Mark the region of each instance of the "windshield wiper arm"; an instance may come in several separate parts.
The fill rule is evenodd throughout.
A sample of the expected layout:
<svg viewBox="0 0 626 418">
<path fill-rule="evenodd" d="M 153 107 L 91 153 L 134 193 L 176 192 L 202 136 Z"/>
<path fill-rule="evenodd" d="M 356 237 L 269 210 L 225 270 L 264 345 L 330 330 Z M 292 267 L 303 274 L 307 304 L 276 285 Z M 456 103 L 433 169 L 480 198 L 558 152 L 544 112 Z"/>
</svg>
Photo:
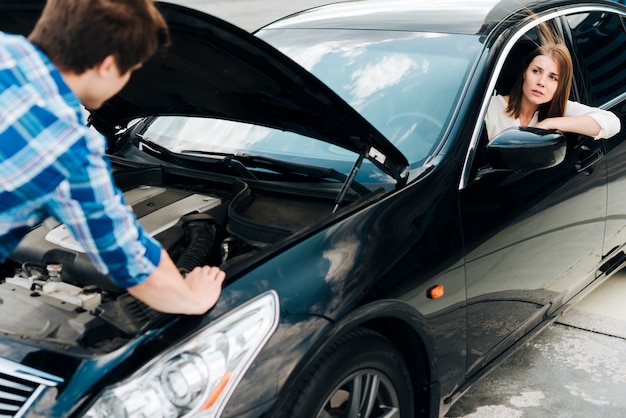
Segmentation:
<svg viewBox="0 0 626 418">
<path fill-rule="evenodd" d="M 238 154 L 235 158 L 242 158 L 250 159 L 258 164 L 261 163 L 269 163 L 273 166 L 277 166 L 292 172 L 300 173 L 326 179 L 333 179 L 342 182 L 342 186 L 338 195 L 335 200 L 335 205 L 333 212 L 334 214 L 345 198 L 349 189 L 352 188 L 363 197 L 371 191 L 354 180 L 355 177 L 364 159 L 363 154 L 359 156 L 348 176 L 330 167 L 322 167 L 284 161 L 262 156 L 258 156 L 243 154 Z"/>
<path fill-rule="evenodd" d="M 239 163 L 244 169 L 249 171 L 248 167 L 256 167 L 270 170 L 281 173 L 291 173 L 302 174 L 322 179 L 332 179 L 342 183 L 343 186 L 338 197 L 339 204 L 344 199 L 348 189 L 352 188 L 361 196 L 369 194 L 370 190 L 353 179 L 363 159 L 361 156 L 348 176 L 330 167 L 323 167 L 286 161 L 264 156 L 255 155 L 244 153 L 235 154 L 225 155 L 223 159 L 228 159 L 230 164 Z M 216 155 L 216 153 L 203 151 L 185 150 L 180 153 L 189 154 Z"/>
<path fill-rule="evenodd" d="M 256 176 L 240 162 L 228 155 L 195 151 L 183 151 L 180 153 L 176 153 L 163 146 L 143 137 L 142 135 L 138 135 L 140 139 L 138 147 L 140 150 L 159 155 L 162 160 L 165 155 L 170 162 L 177 163 L 176 159 L 185 158 L 198 160 L 198 157 L 188 156 L 181 157 L 181 154 L 202 154 L 202 161 L 206 161 L 208 159 L 212 159 L 229 167 L 235 170 L 240 177 L 249 179 L 258 180 Z"/>
<path fill-rule="evenodd" d="M 265 162 L 270 164 L 268 168 L 279 167 L 293 173 L 299 173 L 323 179 L 334 179 L 344 184 L 338 197 L 339 202 L 344 199 L 349 188 L 353 189 L 362 196 L 369 194 L 370 190 L 359 183 L 353 180 L 363 159 L 361 156 L 348 176 L 330 167 L 323 167 L 311 165 L 280 160 L 264 156 L 250 155 L 244 153 L 235 155 L 234 158 L 240 159 L 244 159 L 244 163 L 247 161 L 251 161 L 262 167 Z"/>
</svg>

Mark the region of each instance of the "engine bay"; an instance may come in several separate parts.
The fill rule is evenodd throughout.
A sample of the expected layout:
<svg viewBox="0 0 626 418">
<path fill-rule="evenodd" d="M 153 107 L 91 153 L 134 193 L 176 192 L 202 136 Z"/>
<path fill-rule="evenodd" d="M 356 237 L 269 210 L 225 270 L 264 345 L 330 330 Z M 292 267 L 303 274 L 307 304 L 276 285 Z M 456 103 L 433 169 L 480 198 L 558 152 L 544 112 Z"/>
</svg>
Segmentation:
<svg viewBox="0 0 626 418">
<path fill-rule="evenodd" d="M 116 173 L 116 183 L 122 184 L 127 205 L 131 206 L 139 224 L 167 250 L 183 275 L 199 265 L 218 265 L 229 273 L 242 260 L 249 260 L 258 252 L 292 235 L 332 213 L 333 201 L 329 198 L 300 198 L 284 193 L 255 190 L 242 181 L 220 183 L 179 175 L 167 175 L 159 170 L 152 170 L 151 174 L 133 175 L 139 171 L 133 169 Z M 0 280 L 0 302 L 3 312 L 0 316 L 0 332 L 11 337 L 95 352 L 108 352 L 167 316 L 154 310 L 133 297 L 94 267 L 67 227 L 50 218 L 29 232 L 11 256 L 5 267 L 4 280 Z"/>
</svg>

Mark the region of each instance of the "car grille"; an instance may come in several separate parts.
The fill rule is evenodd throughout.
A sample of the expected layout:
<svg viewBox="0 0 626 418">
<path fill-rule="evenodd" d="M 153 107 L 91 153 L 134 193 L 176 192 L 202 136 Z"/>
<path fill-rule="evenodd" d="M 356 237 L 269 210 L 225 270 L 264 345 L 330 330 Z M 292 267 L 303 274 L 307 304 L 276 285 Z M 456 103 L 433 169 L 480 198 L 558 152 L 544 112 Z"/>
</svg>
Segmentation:
<svg viewBox="0 0 626 418">
<path fill-rule="evenodd" d="M 0 358 L 0 418 L 13 417 L 22 417 L 32 403 L 41 395 L 46 388 L 53 387 L 62 382 L 62 379 L 36 370 L 29 367 Z"/>
</svg>

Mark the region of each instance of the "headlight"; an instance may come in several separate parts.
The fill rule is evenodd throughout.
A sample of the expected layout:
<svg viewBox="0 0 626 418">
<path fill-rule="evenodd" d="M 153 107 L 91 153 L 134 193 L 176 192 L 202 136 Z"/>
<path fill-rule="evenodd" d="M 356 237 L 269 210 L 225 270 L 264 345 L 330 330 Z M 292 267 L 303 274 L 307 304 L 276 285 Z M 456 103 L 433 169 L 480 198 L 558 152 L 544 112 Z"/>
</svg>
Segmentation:
<svg viewBox="0 0 626 418">
<path fill-rule="evenodd" d="M 237 308 L 212 324 L 206 329 L 178 345 L 165 354 L 154 359 L 129 378 L 114 386 L 107 387 L 84 416 L 90 418 L 109 418 L 113 417 L 128 418 L 175 418 L 189 416 L 200 417 L 214 417 L 218 416 L 251 363 L 277 327 L 279 314 L 278 297 L 274 291 L 268 291 Z"/>
</svg>

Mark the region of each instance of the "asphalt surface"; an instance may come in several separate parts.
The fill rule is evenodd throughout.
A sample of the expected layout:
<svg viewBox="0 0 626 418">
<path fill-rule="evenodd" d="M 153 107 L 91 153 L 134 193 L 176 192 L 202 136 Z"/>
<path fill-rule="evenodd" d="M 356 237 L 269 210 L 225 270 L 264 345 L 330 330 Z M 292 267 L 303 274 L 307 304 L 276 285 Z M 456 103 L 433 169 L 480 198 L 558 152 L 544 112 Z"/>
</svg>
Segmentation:
<svg viewBox="0 0 626 418">
<path fill-rule="evenodd" d="M 523 346 L 469 389 L 447 414 L 447 418 L 610 418 L 626 417 L 626 305 L 623 301 L 626 297 L 626 272 L 620 272 L 603 284 L 584 300 Z M 307 8 L 325 4 L 328 0 L 293 0 L 288 2 L 280 0 L 169 0 L 172 2 L 195 8 L 224 19 L 248 31 L 252 31 L 283 16 Z"/>
<path fill-rule="evenodd" d="M 530 418 L 539 417 L 562 418 L 611 418 L 626 417 L 626 305 L 623 301 L 626 296 L 626 273 L 620 272 L 608 280 L 581 302 L 573 307 L 554 323 L 523 346 L 469 389 L 445 416 L 451 418 Z"/>
</svg>

